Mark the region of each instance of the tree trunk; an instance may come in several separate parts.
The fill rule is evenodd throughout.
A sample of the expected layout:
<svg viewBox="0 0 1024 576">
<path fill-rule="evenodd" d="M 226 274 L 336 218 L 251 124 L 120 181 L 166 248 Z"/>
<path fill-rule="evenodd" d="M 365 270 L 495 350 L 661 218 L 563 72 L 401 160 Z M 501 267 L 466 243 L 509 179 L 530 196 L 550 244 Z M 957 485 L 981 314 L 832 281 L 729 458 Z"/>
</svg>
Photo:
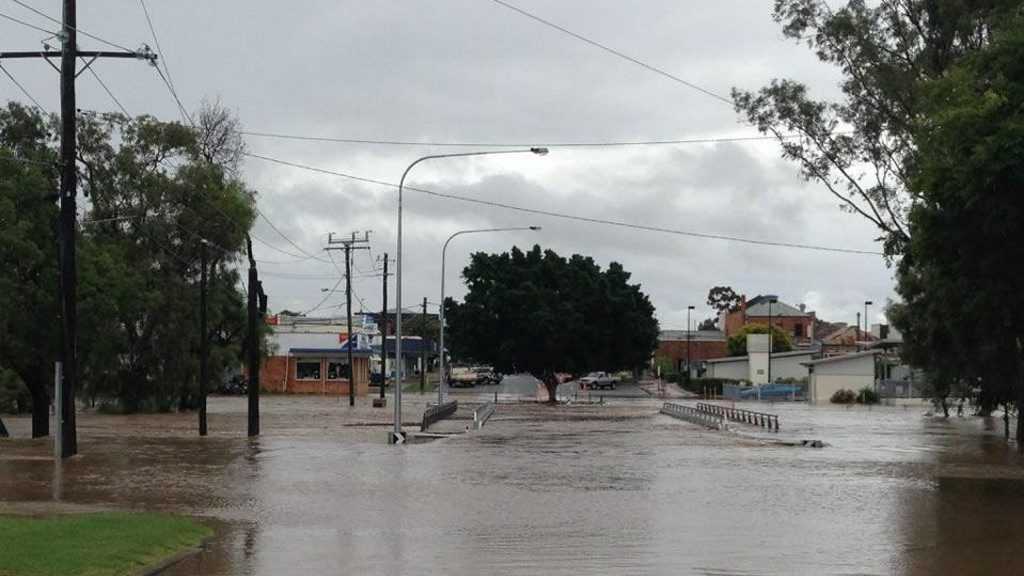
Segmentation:
<svg viewBox="0 0 1024 576">
<path fill-rule="evenodd" d="M 0 438 L 5 438 L 9 437 L 9 434 L 3 422 L 2 418 L 0 418 Z"/>
<path fill-rule="evenodd" d="M 947 400 L 948 396 L 944 395 L 940 397 L 941 403 L 941 407 L 943 411 L 945 418 L 949 419 L 949 406 Z"/>
<path fill-rule="evenodd" d="M 1010 432 L 1009 413 L 1010 405 L 1008 402 L 1003 404 L 1004 413 L 1003 417 L 1004 427 L 1004 436 L 1006 441 L 1008 442 L 1010 438 Z"/>
<path fill-rule="evenodd" d="M 31 395 L 32 401 L 32 437 L 35 438 L 49 436 L 49 427 L 50 397 L 46 385 L 37 378 L 34 378 L 26 382 Z"/>
<path fill-rule="evenodd" d="M 548 393 L 548 403 L 554 404 L 557 403 L 557 390 L 559 383 L 557 376 L 551 372 L 545 372 L 537 378 L 542 381 Z"/>
</svg>

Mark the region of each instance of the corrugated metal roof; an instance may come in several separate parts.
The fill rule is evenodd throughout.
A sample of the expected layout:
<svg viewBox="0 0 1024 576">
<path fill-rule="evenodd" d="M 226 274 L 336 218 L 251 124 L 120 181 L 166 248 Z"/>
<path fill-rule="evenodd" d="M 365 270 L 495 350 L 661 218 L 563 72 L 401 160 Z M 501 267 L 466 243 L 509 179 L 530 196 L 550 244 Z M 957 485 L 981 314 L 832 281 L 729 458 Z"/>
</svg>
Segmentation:
<svg viewBox="0 0 1024 576">
<path fill-rule="evenodd" d="M 771 304 L 771 313 L 772 317 L 811 317 L 808 313 L 800 311 L 799 309 L 783 302 L 776 302 Z M 769 304 L 765 302 L 747 306 L 746 312 L 746 316 L 765 317 L 769 316 Z"/>
<path fill-rule="evenodd" d="M 826 363 L 830 363 L 857 359 L 869 356 L 873 356 L 881 354 L 881 350 L 867 350 L 869 351 L 856 352 L 842 355 L 823 358 L 801 363 L 804 365 L 814 365 Z"/>
<path fill-rule="evenodd" d="M 690 341 L 726 341 L 725 335 L 722 331 L 716 330 L 696 330 L 691 332 L 691 336 Z M 658 337 L 659 341 L 687 341 L 687 330 L 664 330 L 660 332 Z"/>
</svg>

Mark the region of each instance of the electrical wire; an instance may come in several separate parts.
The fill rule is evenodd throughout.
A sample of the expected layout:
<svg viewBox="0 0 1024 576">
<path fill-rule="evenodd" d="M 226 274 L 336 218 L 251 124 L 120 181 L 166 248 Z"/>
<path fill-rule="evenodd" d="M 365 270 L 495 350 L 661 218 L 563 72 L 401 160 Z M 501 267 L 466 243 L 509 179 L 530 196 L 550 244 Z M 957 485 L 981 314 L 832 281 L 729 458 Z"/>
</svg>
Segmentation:
<svg viewBox="0 0 1024 576">
<path fill-rule="evenodd" d="M 703 87 L 688 81 L 662 69 L 654 66 L 568 29 L 527 11 L 503 0 L 491 0 L 495 3 L 519 14 L 570 36 L 657 74 L 672 80 L 731 106 L 734 104 L 732 100 Z"/>
<path fill-rule="evenodd" d="M 120 49 L 125 51 L 133 53 L 137 51 L 107 40 L 76 27 L 67 27 L 82 35 L 112 47 Z M 60 25 L 62 29 L 66 26 L 62 21 L 45 13 L 26 3 L 20 0 L 10 0 L 14 3 L 34 13 Z M 53 32 L 36 28 L 54 36 L 58 36 L 58 34 Z"/>
<path fill-rule="evenodd" d="M 39 111 L 41 113 L 45 115 L 46 111 L 39 103 L 15 77 L 0 63 L 0 69 L 21 91 L 36 107 Z"/>
<path fill-rule="evenodd" d="M 156 49 L 164 70 L 167 76 L 169 86 L 172 88 L 172 92 L 177 93 L 173 83 L 173 79 L 168 67 L 167 60 L 164 56 L 162 49 L 151 18 L 150 13 L 144 0 L 139 0 L 147 22 L 148 27 L 153 38 Z"/>
<path fill-rule="evenodd" d="M 57 34 L 54 32 L 35 25 L 4 13 L 0 12 L 0 17 L 8 20 L 25 26 L 32 29 L 54 36 Z M 17 0 L 11 0 L 17 3 L 22 4 Z"/>
<path fill-rule="evenodd" d="M 278 234 L 301 253 L 309 258 L 317 260 L 321 262 L 327 263 L 329 260 L 317 256 L 305 250 L 286 235 L 254 204 L 254 208 L 259 216 L 263 218 L 271 227 L 274 231 Z"/>
<path fill-rule="evenodd" d="M 130 118 L 132 116 L 113 93 L 107 85 L 93 68 L 89 65 L 88 70 L 101 86 L 107 94 L 114 102 L 122 112 L 126 116 Z"/>
<path fill-rule="evenodd" d="M 240 134 L 255 137 L 304 141 L 355 144 L 434 147 L 471 147 L 494 148 L 514 148 L 540 146 L 551 148 L 578 148 L 621 147 L 663 145 L 705 144 L 754 141 L 777 140 L 775 136 L 762 135 L 758 136 L 720 137 L 656 140 L 578 142 L 520 142 L 514 143 L 508 142 L 497 143 L 489 142 L 450 142 L 364 139 L 307 136 L 265 132 L 241 131 Z M 801 134 L 782 135 L 784 139 L 800 138 Z"/>
<path fill-rule="evenodd" d="M 169 91 L 175 101 L 182 118 L 187 122 L 189 126 L 195 128 L 195 124 L 191 116 L 187 111 L 173 87 L 158 65 L 154 64 L 153 67 Z"/>
<path fill-rule="evenodd" d="M 455 200 L 537 215 L 595 224 L 599 224 L 631 229 L 707 239 L 727 241 L 762 246 L 780 247 L 839 253 L 881 256 L 881 252 L 866 250 L 754 239 L 718 234 L 704 233 L 611 220 L 519 206 L 501 202 L 489 201 L 455 194 L 443 193 L 412 186 L 404 186 L 405 190 L 417 192 L 434 197 Z M 394 188 L 398 188 L 398 184 L 301 164 L 247 152 L 247 156 L 277 164 L 366 183 Z"/>
</svg>

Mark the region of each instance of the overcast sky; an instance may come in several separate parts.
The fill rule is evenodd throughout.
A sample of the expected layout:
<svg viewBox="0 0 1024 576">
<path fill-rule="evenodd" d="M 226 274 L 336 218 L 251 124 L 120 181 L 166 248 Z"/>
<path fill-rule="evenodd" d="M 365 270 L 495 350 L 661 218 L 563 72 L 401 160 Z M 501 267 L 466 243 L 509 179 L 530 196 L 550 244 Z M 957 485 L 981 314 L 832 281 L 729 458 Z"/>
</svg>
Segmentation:
<svg viewBox="0 0 1024 576">
<path fill-rule="evenodd" d="M 300 1 L 296 2 L 147 0 L 170 74 L 187 108 L 217 97 L 238 115 L 246 130 L 339 138 L 526 143 L 678 139 L 756 135 L 727 104 L 542 25 L 489 0 Z M 859 217 L 839 211 L 837 202 L 817 183 L 803 183 L 772 141 L 594 149 L 552 148 L 551 154 L 437 160 L 418 165 L 407 180 L 410 185 L 521 206 L 702 233 L 880 251 L 876 230 Z M 870 320 L 879 322 L 883 302 L 893 295 L 892 272 L 880 257 L 761 246 L 582 223 L 405 192 L 404 306 L 439 300 L 441 246 L 448 235 L 462 229 L 538 225 L 543 231 L 464 236 L 453 241 L 448 254 L 448 294 L 458 297 L 465 291 L 458 275 L 472 251 L 496 251 L 538 243 L 561 254 L 584 253 L 603 265 L 618 260 L 651 297 L 663 328 L 685 328 L 687 305 L 695 304 L 694 322 L 712 314 L 704 302 L 711 286 L 728 285 L 744 294 L 774 293 L 791 304 L 805 303 L 823 319 L 853 323 L 866 298 L 875 301 Z M 819 64 L 808 49 L 784 39 L 771 16 L 771 0 L 674 1 L 512 0 L 518 6 L 724 96 L 733 87 L 756 89 L 776 76 L 804 80 L 817 96 L 836 97 L 837 71 Z M 369 277 L 375 257 L 396 251 L 396 190 L 248 159 L 244 179 L 259 192 L 258 206 L 285 235 L 309 253 L 320 254 L 328 232 L 371 231 L 371 251 L 356 253 L 356 269 Z M 395 183 L 407 165 L 421 155 L 467 149 L 299 142 L 251 136 L 246 138 L 249 152 Z M 292 257 L 256 242 L 257 258 L 280 263 L 260 265 L 272 309 L 306 310 L 317 304 L 339 275 L 330 263 Z M 112 60 L 96 63 L 99 74 L 130 113 L 177 119 L 177 107 L 155 72 L 142 62 Z M 152 41 L 141 6 L 134 0 L 97 0 L 79 4 L 79 29 L 132 48 Z M 6 65 L 46 109 L 57 110 L 57 75 L 42 62 L 27 60 Z M 35 48 L 46 35 L 0 19 L 0 50 Z M 116 106 L 92 77 L 79 78 L 79 107 L 107 111 Z M 380 278 L 357 279 L 355 310 L 380 308 Z M 0 11 L 49 29 L 53 24 L 7 0 L 0 0 Z M 299 252 L 261 219 L 254 234 L 288 253 Z M 313 314 L 344 313 L 341 290 Z M 24 99 L 6 77 L 0 77 L 0 99 Z M 25 0 L 42 11 L 59 17 L 58 0 Z M 80 36 L 81 49 L 108 48 Z"/>
</svg>

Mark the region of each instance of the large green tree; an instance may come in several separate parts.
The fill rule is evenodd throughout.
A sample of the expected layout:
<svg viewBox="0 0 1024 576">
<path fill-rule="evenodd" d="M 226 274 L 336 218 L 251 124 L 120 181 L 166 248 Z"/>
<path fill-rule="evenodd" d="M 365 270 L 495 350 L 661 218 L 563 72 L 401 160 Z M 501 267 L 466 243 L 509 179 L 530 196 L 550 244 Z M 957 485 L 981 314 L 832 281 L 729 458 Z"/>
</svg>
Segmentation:
<svg viewBox="0 0 1024 576">
<path fill-rule="evenodd" d="M 462 304 L 448 298 L 445 303 L 450 345 L 454 355 L 492 364 L 502 372 L 528 372 L 545 384 L 551 401 L 555 401 L 558 382 L 556 373 L 580 374 L 593 370 L 611 371 L 637 368 L 648 363 L 656 346 L 659 329 L 653 306 L 638 284 L 629 284 L 630 274 L 614 261 L 604 271 L 589 257 L 574 255 L 567 259 L 535 245 L 528 253 L 515 248 L 509 252 L 498 254 L 475 253 L 462 274 L 469 290 Z"/>
<path fill-rule="evenodd" d="M 752 323 L 744 326 L 732 336 L 727 341 L 728 352 L 730 356 L 743 356 L 747 354 L 747 336 L 750 334 L 769 334 L 769 329 L 767 325 Z M 792 339 L 790 334 L 778 326 L 772 326 L 771 330 L 772 338 L 772 352 L 775 353 L 787 352 L 793 349 Z"/>
<path fill-rule="evenodd" d="M 917 170 L 912 185 L 920 200 L 911 212 L 912 243 L 899 269 L 899 290 L 910 313 L 899 319 L 898 326 L 918 341 L 918 334 L 942 336 L 950 346 L 922 347 L 920 360 L 926 367 L 982 385 L 983 401 L 990 405 L 1015 401 L 1019 413 L 1024 404 L 1024 384 L 1021 380 L 1024 357 L 1024 306 L 1020 298 L 1024 285 L 1020 262 L 1024 261 L 1020 232 L 1024 227 L 1024 195 L 1020 194 L 1024 176 L 1024 17 L 1013 14 L 995 26 L 985 48 L 961 60 L 942 77 L 921 82 L 922 114 L 915 122 L 915 140 L 918 146 Z M 1024 450 L 1024 423 L 1018 418 L 1017 443 Z"/>
<path fill-rule="evenodd" d="M 79 339 L 81 399 L 112 403 L 127 411 L 185 408 L 195 405 L 198 373 L 198 284 L 202 243 L 207 241 L 210 264 L 209 316 L 211 351 L 211 374 L 215 377 L 227 367 L 238 364 L 245 317 L 244 299 L 236 266 L 254 217 L 253 193 L 244 188 L 237 176 L 239 142 L 229 115 L 218 107 L 205 107 L 197 116 L 197 128 L 138 117 L 81 112 L 79 120 L 79 155 L 76 163 L 85 200 L 79 224 Z M 0 154 L 34 161 L 0 162 L 0 263 L 16 273 L 0 276 L 0 369 L 12 370 L 32 392 L 34 413 L 45 413 L 60 333 L 56 296 L 56 208 L 52 201 L 57 175 L 52 163 L 56 148 L 52 121 L 12 103 L 0 115 Z"/>
<path fill-rule="evenodd" d="M 26 107 L 12 104 L 0 110 L 0 268 L 3 272 L 0 276 L 0 373 L 4 373 L 5 387 L 16 402 L 8 404 L 7 409 L 25 410 L 31 405 L 33 413 L 32 437 L 48 435 L 50 390 L 52 386 L 53 368 L 59 344 L 57 301 L 56 226 L 58 211 L 55 201 L 59 177 L 51 122 Z M 26 390 L 31 400 L 30 404 L 23 401 Z"/>
</svg>

